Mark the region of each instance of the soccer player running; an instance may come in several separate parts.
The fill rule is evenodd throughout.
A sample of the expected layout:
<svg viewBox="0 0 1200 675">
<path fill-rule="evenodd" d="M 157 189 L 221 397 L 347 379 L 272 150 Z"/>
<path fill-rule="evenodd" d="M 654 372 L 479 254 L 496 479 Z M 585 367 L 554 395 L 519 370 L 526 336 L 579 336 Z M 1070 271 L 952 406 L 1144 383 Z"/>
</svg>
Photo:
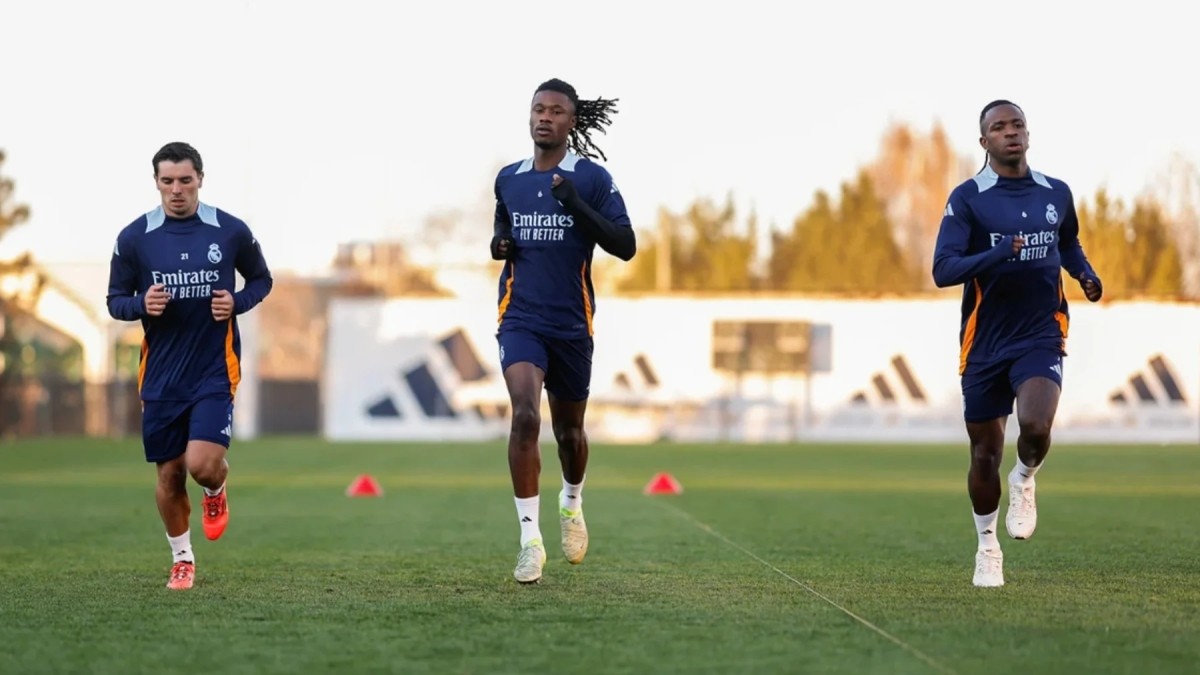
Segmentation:
<svg viewBox="0 0 1200 675">
<path fill-rule="evenodd" d="M 541 392 L 544 386 L 562 471 L 562 486 L 558 502 L 562 552 L 570 564 L 582 563 L 589 543 L 582 507 L 582 490 L 589 456 L 584 420 L 590 385 L 595 305 L 591 271 L 594 246 L 628 262 L 636 252 L 636 239 L 623 200 L 608 171 L 590 158 L 607 159 L 591 140 L 590 133 L 607 127 L 616 99 L 581 100 L 571 84 L 552 78 L 535 89 L 528 124 L 534 145 L 533 156 L 500 169 L 495 182 L 496 207 L 491 252 L 493 259 L 506 261 L 499 279 L 498 330 L 499 357 L 511 402 L 511 428 L 507 452 L 520 531 L 520 549 L 514 575 L 518 583 L 538 583 L 546 558 L 539 523 Z"/>
<path fill-rule="evenodd" d="M 167 588 L 181 590 L 193 587 L 195 560 L 190 539 L 190 503 L 187 488 L 188 474 L 204 489 L 202 523 L 207 539 L 220 539 L 228 523 L 226 454 L 231 440 L 233 404 L 240 377 L 241 340 L 236 317 L 258 305 L 272 290 L 272 277 L 256 240 L 245 222 L 198 199 L 204 175 L 200 153 L 186 143 L 165 144 L 151 159 L 162 205 L 134 220 L 118 234 L 111 261 L 107 308 L 114 319 L 141 322 L 144 331 L 138 377 L 145 459 L 157 465 L 156 500 L 174 558 Z M 244 289 L 235 292 L 235 271 L 245 279 Z"/>
<path fill-rule="evenodd" d="M 978 537 L 974 586 L 1003 586 L 1003 558 L 996 529 L 1001 492 L 1000 469 L 1005 440 L 1005 425 L 1015 399 L 1020 432 L 1017 441 L 1018 460 L 1009 476 L 1009 506 L 1005 523 L 1010 537 L 1028 540 L 1036 528 L 1035 477 L 1049 451 L 1052 425 L 1060 396 L 1069 317 L 1060 266 L 1079 282 L 1088 300 L 1096 303 L 1102 296 L 1102 284 L 1083 253 L 1072 192 L 1065 182 L 1031 170 L 1027 164 L 1028 134 L 1023 110 L 1007 100 L 988 103 L 980 114 L 980 143 L 988 155 L 981 172 L 952 190 L 940 226 L 933 258 L 933 277 L 938 288 L 964 284 L 960 333 L 960 374 L 966 427 L 971 451 L 968 486 Z"/>
</svg>

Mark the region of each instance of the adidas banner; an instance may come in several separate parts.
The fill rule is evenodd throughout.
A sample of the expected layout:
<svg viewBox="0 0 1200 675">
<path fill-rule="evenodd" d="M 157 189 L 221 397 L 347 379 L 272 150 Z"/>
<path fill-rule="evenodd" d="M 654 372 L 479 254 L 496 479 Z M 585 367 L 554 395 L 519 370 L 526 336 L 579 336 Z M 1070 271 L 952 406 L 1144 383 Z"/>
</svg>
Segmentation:
<svg viewBox="0 0 1200 675">
<path fill-rule="evenodd" d="M 588 418 L 589 435 L 598 442 L 839 440 L 858 441 L 963 441 L 962 404 L 957 372 L 959 313 L 958 299 L 866 301 L 746 298 L 742 299 L 600 298 L 595 319 L 595 348 Z M 495 303 L 450 299 L 344 299 L 331 304 L 323 388 L 325 436 L 339 440 L 477 440 L 506 438 L 508 428 L 508 398 L 498 365 Z M 1062 396 L 1055 425 L 1056 441 L 1200 443 L 1200 305 L 1132 303 L 1096 306 L 1078 303 L 1072 306 Z M 792 366 L 772 372 L 730 371 L 727 338 L 714 345 L 714 328 L 732 322 L 787 325 L 794 353 L 798 342 L 811 359 L 807 378 Z M 811 325 L 811 332 L 795 333 L 797 321 Z M 545 439 L 550 439 L 548 411 L 544 407 Z M 763 362 L 794 364 L 806 361 L 794 358 Z"/>
</svg>

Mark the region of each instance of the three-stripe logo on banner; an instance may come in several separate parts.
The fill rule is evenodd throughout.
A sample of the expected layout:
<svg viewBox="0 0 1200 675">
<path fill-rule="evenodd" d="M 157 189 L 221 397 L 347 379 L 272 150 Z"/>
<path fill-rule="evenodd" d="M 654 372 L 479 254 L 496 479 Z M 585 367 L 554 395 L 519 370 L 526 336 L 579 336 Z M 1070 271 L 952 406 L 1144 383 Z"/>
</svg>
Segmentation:
<svg viewBox="0 0 1200 675">
<path fill-rule="evenodd" d="M 403 382 L 419 410 L 406 411 L 403 403 L 394 396 L 386 394 L 366 402 L 366 415 L 372 418 L 403 418 L 408 413 L 429 418 L 457 418 L 464 412 L 456 409 L 451 400 L 452 387 L 446 385 L 446 375 L 440 375 L 442 369 L 427 358 L 400 370 L 398 380 Z M 434 352 L 449 365 L 449 369 L 460 383 L 474 383 L 487 379 L 488 372 L 463 330 L 459 327 L 438 340 Z M 503 415 L 504 411 L 490 410 L 477 404 L 472 411 L 481 418 Z"/>
<path fill-rule="evenodd" d="M 1133 373 L 1125 384 L 1113 391 L 1109 397 L 1111 403 L 1121 406 L 1137 405 L 1156 406 L 1182 405 L 1187 403 L 1187 397 L 1183 390 L 1181 381 L 1175 373 L 1170 364 L 1161 353 L 1147 360 L 1148 369 Z"/>
<path fill-rule="evenodd" d="M 926 393 L 902 354 L 897 354 L 890 361 L 891 368 L 882 370 L 874 374 L 871 379 L 871 387 L 856 391 L 851 398 L 852 403 L 865 404 L 874 399 L 889 403 L 899 402 L 902 396 L 908 400 L 920 404 L 928 403 Z"/>
<path fill-rule="evenodd" d="M 656 388 L 660 383 L 658 376 L 645 354 L 637 354 L 633 360 L 634 370 L 636 374 L 636 381 L 632 379 L 628 371 L 622 371 L 617 373 L 614 378 L 614 387 L 624 391 L 643 391 Z"/>
</svg>

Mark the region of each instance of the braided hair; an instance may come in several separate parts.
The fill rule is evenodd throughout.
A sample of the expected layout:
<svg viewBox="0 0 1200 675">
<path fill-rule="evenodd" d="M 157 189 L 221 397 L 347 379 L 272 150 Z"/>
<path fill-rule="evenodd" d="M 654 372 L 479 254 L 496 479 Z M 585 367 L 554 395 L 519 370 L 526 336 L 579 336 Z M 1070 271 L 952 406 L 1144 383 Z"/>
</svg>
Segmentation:
<svg viewBox="0 0 1200 675">
<path fill-rule="evenodd" d="M 1002 105 L 1009 105 L 1017 109 L 1024 115 L 1023 109 L 1016 104 L 1008 100 L 1002 99 L 998 99 L 990 102 L 982 108 L 979 118 L 979 123 L 981 136 L 986 136 L 986 130 L 983 125 L 987 113 L 992 109 Z M 982 172 L 987 166 L 990 155 L 985 151 L 985 160 L 979 171 Z"/>
<path fill-rule="evenodd" d="M 573 86 L 562 80 L 555 78 L 542 83 L 534 92 L 551 91 L 565 95 L 571 102 L 575 110 L 576 123 L 569 133 L 568 145 L 571 150 L 580 155 L 594 159 L 598 156 L 606 161 L 607 157 L 593 141 L 590 133 L 596 131 L 607 134 L 606 127 L 611 124 L 610 115 L 617 112 L 616 105 L 617 99 L 580 99 Z"/>
</svg>

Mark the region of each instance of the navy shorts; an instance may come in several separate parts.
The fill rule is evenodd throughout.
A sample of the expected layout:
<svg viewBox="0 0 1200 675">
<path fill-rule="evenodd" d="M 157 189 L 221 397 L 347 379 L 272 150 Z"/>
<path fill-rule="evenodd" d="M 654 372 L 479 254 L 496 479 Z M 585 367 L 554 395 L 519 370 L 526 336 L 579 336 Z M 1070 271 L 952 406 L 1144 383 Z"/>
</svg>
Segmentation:
<svg viewBox="0 0 1200 675">
<path fill-rule="evenodd" d="M 228 448 L 230 444 L 232 429 L 233 399 L 228 395 L 205 396 L 193 401 L 145 401 L 142 414 L 143 440 L 146 461 L 156 463 L 169 461 L 183 455 L 190 439 L 216 443 Z"/>
<path fill-rule="evenodd" d="M 584 401 L 589 397 L 593 350 L 593 337 L 566 339 L 542 336 L 533 332 L 519 329 L 510 329 L 498 333 L 499 353 L 502 371 L 514 363 L 523 362 L 531 363 L 543 371 L 546 390 L 556 399 L 566 401 Z"/>
<path fill-rule="evenodd" d="M 1024 382 L 1033 377 L 1045 377 L 1055 382 L 1062 389 L 1063 354 L 1053 349 L 1041 349 L 1028 352 L 1012 358 L 985 364 L 969 364 L 961 377 L 965 422 L 983 422 L 1011 415 L 1017 389 Z"/>
</svg>

